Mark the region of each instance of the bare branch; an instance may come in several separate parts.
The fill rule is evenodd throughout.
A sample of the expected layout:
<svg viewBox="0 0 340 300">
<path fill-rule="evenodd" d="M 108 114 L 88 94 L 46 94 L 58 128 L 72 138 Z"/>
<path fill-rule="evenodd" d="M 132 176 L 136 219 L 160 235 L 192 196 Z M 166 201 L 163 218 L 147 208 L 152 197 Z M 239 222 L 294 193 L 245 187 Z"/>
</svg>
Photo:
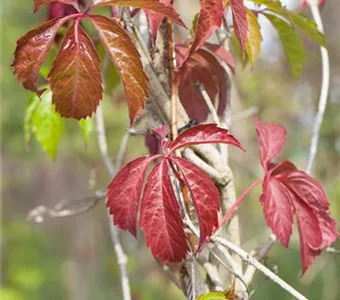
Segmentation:
<svg viewBox="0 0 340 300">
<path fill-rule="evenodd" d="M 203 98 L 211 114 L 213 122 L 215 123 L 219 126 L 220 125 L 220 121 L 216 110 L 213 104 L 211 99 L 201 83 L 198 83 L 197 86 L 202 95 Z"/>
<path fill-rule="evenodd" d="M 57 218 L 68 217 L 82 214 L 88 211 L 96 205 L 101 199 L 105 198 L 106 194 L 104 190 L 100 190 L 88 195 L 82 196 L 78 198 L 70 200 L 66 199 L 63 199 L 52 208 L 48 208 L 42 205 L 37 206 L 28 213 L 27 218 L 28 220 L 32 220 L 38 223 L 43 222 L 45 218 Z"/>
<path fill-rule="evenodd" d="M 306 173 L 310 173 L 312 169 L 314 160 L 317 152 L 320 131 L 323 120 L 324 114 L 326 108 L 328 95 L 329 91 L 330 78 L 330 74 L 329 57 L 328 51 L 324 46 L 320 46 L 321 57 L 322 63 L 322 81 L 320 94 L 318 108 L 314 121 L 314 124 L 312 133 L 311 142 L 308 159 L 306 167 Z M 320 13 L 318 0 L 307 0 L 310 7 L 313 18 L 316 24 L 319 31 L 324 34 L 324 29 L 322 19 Z"/>
<path fill-rule="evenodd" d="M 218 243 L 223 246 L 235 253 L 245 262 L 252 265 L 270 279 L 293 296 L 299 300 L 307 300 L 307 298 L 301 294 L 283 280 L 278 276 L 266 267 L 259 262 L 252 256 L 248 253 L 236 245 L 232 243 L 227 240 L 220 237 L 215 237 L 211 239 L 213 242 Z"/>
<path fill-rule="evenodd" d="M 127 269 L 127 257 L 123 250 L 120 240 L 117 228 L 113 224 L 112 219 L 108 214 L 108 218 L 110 229 L 111 237 L 118 263 L 120 268 L 121 280 L 122 292 L 124 300 L 131 300 L 131 297 L 129 281 Z M 103 115 L 102 108 L 100 104 L 95 115 L 96 125 L 96 130 L 99 149 L 106 168 L 110 176 L 114 176 L 116 171 L 113 164 L 111 159 L 108 153 L 106 136 Z"/>
</svg>

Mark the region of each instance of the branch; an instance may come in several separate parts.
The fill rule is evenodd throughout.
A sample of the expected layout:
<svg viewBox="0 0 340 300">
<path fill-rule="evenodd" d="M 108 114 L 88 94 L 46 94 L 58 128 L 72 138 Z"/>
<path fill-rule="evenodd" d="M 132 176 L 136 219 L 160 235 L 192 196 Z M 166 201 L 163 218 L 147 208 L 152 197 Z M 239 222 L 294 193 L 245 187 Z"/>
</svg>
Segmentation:
<svg viewBox="0 0 340 300">
<path fill-rule="evenodd" d="M 127 257 L 124 252 L 121 244 L 117 228 L 113 224 L 111 217 L 108 215 L 111 237 L 118 263 L 120 268 L 121 280 L 122 292 L 124 300 L 131 300 L 131 297 L 129 281 L 127 270 Z M 95 115 L 96 127 L 96 131 L 99 149 L 106 168 L 110 176 L 114 176 L 116 171 L 107 150 L 107 142 L 104 123 L 102 108 L 100 104 Z M 124 143 L 126 147 L 121 150 L 125 152 L 127 143 Z"/>
<path fill-rule="evenodd" d="M 238 255 L 243 261 L 253 266 L 267 277 L 277 284 L 286 291 L 297 299 L 300 300 L 307 300 L 307 298 L 305 297 L 284 281 L 278 276 L 266 267 L 259 262 L 252 256 L 248 253 L 236 245 L 232 243 L 227 240 L 220 237 L 213 237 L 212 241 L 221 245 L 227 248 Z"/>
<path fill-rule="evenodd" d="M 318 109 L 314 120 L 314 124 L 312 133 L 311 142 L 308 159 L 306 167 L 306 173 L 310 173 L 312 169 L 314 160 L 317 152 L 318 143 L 319 139 L 319 135 L 326 107 L 329 90 L 330 72 L 329 59 L 328 50 L 320 45 L 321 56 L 322 62 L 322 81 Z M 319 4 L 319 0 L 308 0 L 312 15 L 314 20 L 317 25 L 319 31 L 324 35 L 324 29 L 322 20 L 318 4 Z"/>
<path fill-rule="evenodd" d="M 201 83 L 198 83 L 197 86 L 211 114 L 213 122 L 220 126 L 220 121 L 216 110 L 213 104 L 211 99 Z"/>
<path fill-rule="evenodd" d="M 42 205 L 37 206 L 28 213 L 27 218 L 29 220 L 33 220 L 38 223 L 43 222 L 46 217 L 51 218 L 60 218 L 73 216 L 82 214 L 88 211 L 96 205 L 101 199 L 105 198 L 106 194 L 105 190 L 99 190 L 88 195 L 82 196 L 76 199 L 71 200 L 65 199 L 62 200 L 58 203 L 52 208 L 48 208 Z M 75 206 L 79 206 L 80 204 L 84 204 L 79 208 L 75 208 Z"/>
</svg>

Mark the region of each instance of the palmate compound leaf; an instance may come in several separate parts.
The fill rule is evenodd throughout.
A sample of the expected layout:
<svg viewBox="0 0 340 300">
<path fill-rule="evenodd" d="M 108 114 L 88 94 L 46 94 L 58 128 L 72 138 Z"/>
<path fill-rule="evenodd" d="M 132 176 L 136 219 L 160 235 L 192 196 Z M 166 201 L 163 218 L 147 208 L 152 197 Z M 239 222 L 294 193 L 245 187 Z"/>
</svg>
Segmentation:
<svg viewBox="0 0 340 300">
<path fill-rule="evenodd" d="M 304 172 L 297 169 L 293 164 L 288 161 L 276 164 L 270 162 L 269 160 L 277 156 L 285 142 L 285 131 L 282 126 L 275 124 L 267 124 L 255 119 L 255 126 L 257 131 L 259 148 L 261 156 L 261 162 L 265 172 L 265 176 L 263 186 L 263 192 L 259 200 L 263 205 L 266 222 L 281 243 L 287 248 L 292 231 L 293 213 L 295 213 L 300 237 L 300 241 L 302 268 L 303 273 L 308 269 L 324 247 L 331 245 L 338 237 L 336 222 L 331 218 L 329 210 L 329 202 L 325 193 L 321 185 L 314 179 Z M 278 142 L 270 146 L 277 138 Z"/>
<path fill-rule="evenodd" d="M 100 60 L 92 42 L 82 27 L 76 22 L 68 29 L 48 77 L 53 95 L 53 103 L 62 117 L 71 117 L 79 120 L 92 115 L 95 111 L 102 97 L 102 81 L 99 64 Z"/>
<path fill-rule="evenodd" d="M 150 11 L 157 13 L 163 16 L 171 19 L 175 22 L 181 26 L 186 28 L 186 26 L 176 11 L 170 6 L 165 5 L 165 3 L 170 1 L 165 0 L 159 1 L 161 0 L 93 0 L 93 6 L 130 6 L 138 8 L 147 9 Z"/>
<path fill-rule="evenodd" d="M 17 46 L 15 52 L 15 58 L 12 67 L 14 67 L 14 73 L 21 84 L 27 89 L 35 92 L 40 96 L 44 90 L 38 90 L 37 85 L 37 80 L 40 69 L 53 42 L 58 30 L 66 20 L 62 19 L 55 19 L 46 22 L 28 32 L 17 41 Z"/>
<path fill-rule="evenodd" d="M 212 180 L 201 170 L 196 166 L 182 158 L 174 157 L 169 153 L 165 155 L 157 155 L 141 157 L 134 160 L 121 169 L 109 184 L 107 193 L 108 199 L 107 205 L 110 212 L 113 216 L 114 224 L 136 236 L 136 225 L 139 205 L 140 207 L 140 227 L 144 231 L 147 245 L 151 248 L 153 255 L 165 262 L 179 262 L 184 259 L 188 250 L 187 238 L 184 232 L 184 225 L 181 217 L 179 205 L 173 190 L 168 164 L 178 167 L 181 174 L 177 174 L 176 178 L 181 177 L 181 182 L 187 185 L 195 208 L 200 227 L 200 246 L 210 236 L 214 228 L 218 226 L 217 213 L 219 209 L 219 193 Z M 199 127 L 190 133 L 193 127 L 179 134 L 173 142 L 176 147 L 183 147 L 204 142 L 205 137 L 211 143 L 224 143 L 240 145 L 225 129 L 217 128 L 215 124 L 208 124 L 203 127 Z M 155 166 L 146 180 L 145 187 L 143 188 L 144 178 L 149 164 L 156 159 L 162 160 Z M 159 130 L 159 137 L 164 137 L 164 127 Z M 166 145 L 171 148 L 170 152 L 174 151 L 171 143 Z M 185 133 L 189 131 L 189 136 Z M 200 135 L 202 130 L 204 134 Z"/>
<path fill-rule="evenodd" d="M 74 6 L 76 8 L 78 8 L 78 0 L 34 0 L 34 12 L 36 11 L 40 8 L 47 5 L 52 3 L 53 2 L 57 2 Z"/>
<path fill-rule="evenodd" d="M 180 157 L 174 157 L 170 160 L 177 165 L 183 177 L 183 179 L 189 190 L 194 206 L 199 223 L 200 233 L 200 237 L 198 250 L 199 252 L 201 246 L 212 233 L 214 229 L 218 227 L 218 212 L 220 209 L 220 204 L 219 200 L 220 194 L 214 183 L 209 176 L 194 164 Z"/>
<path fill-rule="evenodd" d="M 164 262 L 177 262 L 181 261 L 185 258 L 188 251 L 187 239 L 184 230 L 184 225 L 180 213 L 180 208 L 176 198 L 168 172 L 168 168 L 167 161 L 164 159 L 154 167 L 147 180 L 142 201 L 140 217 L 140 228 L 144 231 L 147 245 L 149 246 L 154 256 Z"/>
<path fill-rule="evenodd" d="M 195 37 L 190 49 L 190 54 L 196 51 L 209 39 L 211 35 L 215 30 L 221 26 L 223 11 L 222 0 L 199 0 L 200 8 L 198 20 L 195 27 L 196 27 Z"/>
<path fill-rule="evenodd" d="M 246 50 L 246 45 L 248 29 L 248 22 L 246 9 L 244 5 L 244 1 L 242 0 L 231 0 L 229 1 L 232 12 L 233 18 L 233 25 L 235 32 L 237 38 L 241 46 L 242 52 L 244 54 Z"/>
<path fill-rule="evenodd" d="M 147 97 L 147 78 L 144 72 L 140 56 L 129 35 L 115 20 L 103 16 L 93 15 L 88 18 L 92 22 L 96 29 L 109 57 L 115 65 L 119 73 L 124 84 L 127 100 L 129 110 L 130 124 L 132 124 L 134 120 L 140 111 L 140 110 L 144 108 L 144 102 Z"/>
</svg>

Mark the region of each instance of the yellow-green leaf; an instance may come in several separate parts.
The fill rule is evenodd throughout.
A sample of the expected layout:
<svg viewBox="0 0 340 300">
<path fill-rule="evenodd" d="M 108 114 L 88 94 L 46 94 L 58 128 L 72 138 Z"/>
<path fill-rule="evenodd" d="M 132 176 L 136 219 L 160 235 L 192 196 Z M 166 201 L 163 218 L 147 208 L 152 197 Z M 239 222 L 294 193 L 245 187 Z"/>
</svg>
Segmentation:
<svg viewBox="0 0 340 300">
<path fill-rule="evenodd" d="M 52 159 L 56 158 L 57 149 L 63 132 L 63 121 L 59 114 L 56 113 L 53 105 L 52 104 L 52 94 L 50 90 L 48 90 L 41 96 L 41 100 L 36 94 L 30 101 L 26 109 L 24 122 L 25 139 L 27 143 L 30 139 L 31 133 L 33 133 L 41 146 L 45 151 Z"/>
<path fill-rule="evenodd" d="M 197 300 L 227 300 L 232 298 L 234 292 L 233 289 L 228 289 L 230 290 L 220 291 L 215 291 L 204 294 L 201 295 L 197 297 Z"/>
<path fill-rule="evenodd" d="M 296 77 L 301 73 L 305 61 L 306 55 L 305 49 L 302 41 L 300 37 L 291 25 L 281 18 L 277 16 L 272 14 L 264 13 L 264 14 L 276 29 L 284 49 L 284 52 L 290 69 L 293 75 Z"/>
<path fill-rule="evenodd" d="M 85 143 L 87 143 L 90 135 L 93 131 L 94 126 L 93 123 L 93 119 L 89 117 L 85 118 L 87 119 L 81 119 L 78 123 L 81 129 L 84 139 Z"/>
<path fill-rule="evenodd" d="M 262 37 L 260 29 L 261 29 L 256 16 L 251 10 L 247 9 L 248 29 L 247 39 L 246 46 L 246 52 L 248 56 L 249 60 L 249 61 L 253 66 L 256 62 L 261 49 L 261 45 Z"/>
</svg>

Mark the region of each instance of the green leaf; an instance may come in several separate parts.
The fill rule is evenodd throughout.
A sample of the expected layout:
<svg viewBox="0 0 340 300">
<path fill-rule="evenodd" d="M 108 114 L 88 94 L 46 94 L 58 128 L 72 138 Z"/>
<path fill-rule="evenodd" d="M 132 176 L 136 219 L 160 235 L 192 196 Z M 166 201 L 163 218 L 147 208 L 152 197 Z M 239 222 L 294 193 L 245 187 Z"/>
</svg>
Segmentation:
<svg viewBox="0 0 340 300">
<path fill-rule="evenodd" d="M 90 135 L 93 131 L 94 126 L 93 123 L 93 119 L 88 117 L 88 118 L 80 120 L 78 123 L 80 127 L 84 137 L 85 143 L 87 143 Z"/>
<path fill-rule="evenodd" d="M 282 17 L 290 21 L 293 25 L 298 27 L 308 35 L 312 39 L 320 45 L 324 47 L 327 47 L 325 40 L 324 35 L 318 31 L 316 23 L 312 20 L 301 14 L 294 11 L 289 11 L 286 7 L 282 6 L 281 2 L 277 0 L 249 0 L 258 4 L 263 4 L 267 6 L 268 10 L 273 12 Z"/>
<path fill-rule="evenodd" d="M 247 35 L 246 50 L 246 52 L 250 62 L 253 66 L 256 62 L 261 49 L 261 45 L 262 37 L 260 29 L 261 29 L 256 16 L 252 11 L 247 9 L 248 31 Z"/>
<path fill-rule="evenodd" d="M 203 295 L 198 296 L 197 300 L 226 300 L 231 299 L 231 298 L 233 295 L 233 289 L 228 289 L 230 290 L 220 291 L 216 291 L 210 292 L 206 294 L 201 294 Z"/>
<path fill-rule="evenodd" d="M 288 11 L 290 19 L 291 22 L 305 32 L 309 37 L 315 41 L 320 45 L 324 47 L 328 47 L 327 46 L 324 35 L 318 31 L 316 23 L 312 20 L 301 14 L 295 12 L 289 11 Z"/>
<path fill-rule="evenodd" d="M 299 76 L 303 68 L 304 63 L 306 56 L 306 52 L 302 41 L 300 37 L 296 32 L 292 26 L 284 20 L 277 16 L 272 14 L 263 13 L 273 25 L 277 31 L 280 39 L 283 46 L 285 55 L 290 69 L 292 73 L 295 77 Z"/>
<path fill-rule="evenodd" d="M 63 131 L 63 121 L 61 117 L 55 112 L 55 108 L 52 104 L 52 94 L 50 90 L 47 90 L 40 99 L 36 95 L 27 107 L 25 117 L 25 135 L 29 140 L 31 132 L 33 132 L 37 140 L 41 146 L 52 159 L 55 159 L 57 150 Z"/>
<path fill-rule="evenodd" d="M 28 102 L 25 110 L 24 123 L 24 135 L 26 147 L 28 147 L 30 142 L 32 130 L 32 121 L 34 113 L 39 103 L 40 99 L 34 94 L 33 93 Z"/>
</svg>

